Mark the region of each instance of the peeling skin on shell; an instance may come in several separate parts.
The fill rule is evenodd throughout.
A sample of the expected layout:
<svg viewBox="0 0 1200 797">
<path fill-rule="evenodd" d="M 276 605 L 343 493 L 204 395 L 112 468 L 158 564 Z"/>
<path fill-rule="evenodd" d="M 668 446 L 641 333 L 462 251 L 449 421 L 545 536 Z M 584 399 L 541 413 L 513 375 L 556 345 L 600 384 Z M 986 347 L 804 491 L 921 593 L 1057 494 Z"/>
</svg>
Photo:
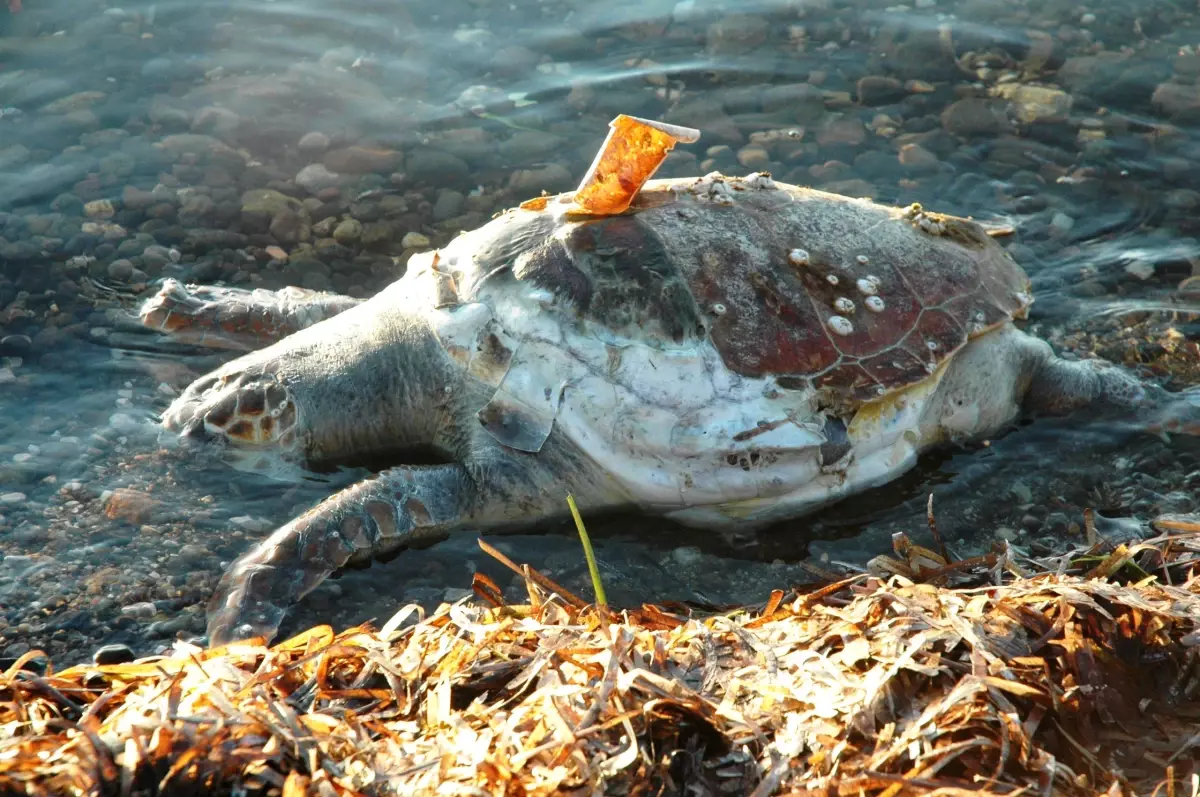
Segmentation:
<svg viewBox="0 0 1200 797">
<path fill-rule="evenodd" d="M 587 321 L 596 333 L 612 339 L 637 338 L 648 344 L 663 347 L 692 344 L 705 326 L 688 284 L 673 263 L 668 248 L 651 227 L 642 222 L 640 216 L 619 216 L 564 224 L 554 237 L 516 258 L 509 277 L 549 292 L 576 316 Z"/>
<path fill-rule="evenodd" d="M 456 305 L 459 301 L 457 291 L 453 275 L 445 272 L 435 270 L 433 273 L 435 281 L 435 307 L 443 307 Z"/>
<path fill-rule="evenodd" d="M 513 358 L 513 349 L 520 343 L 505 332 L 501 326 L 492 320 L 479 330 L 473 349 L 470 351 L 467 370 L 472 376 L 487 384 L 498 387 L 507 373 Z"/>
<path fill-rule="evenodd" d="M 853 448 L 845 423 L 841 419 L 833 417 L 826 417 L 823 430 L 826 440 L 820 447 L 821 465 L 827 467 L 836 463 L 843 459 Z"/>
<path fill-rule="evenodd" d="M 561 357 L 556 349 L 534 341 L 525 341 L 511 358 L 502 381 L 491 399 L 477 414 L 480 424 L 497 441 L 509 448 L 532 453 L 539 452 L 552 431 L 566 384 L 558 367 Z"/>
</svg>

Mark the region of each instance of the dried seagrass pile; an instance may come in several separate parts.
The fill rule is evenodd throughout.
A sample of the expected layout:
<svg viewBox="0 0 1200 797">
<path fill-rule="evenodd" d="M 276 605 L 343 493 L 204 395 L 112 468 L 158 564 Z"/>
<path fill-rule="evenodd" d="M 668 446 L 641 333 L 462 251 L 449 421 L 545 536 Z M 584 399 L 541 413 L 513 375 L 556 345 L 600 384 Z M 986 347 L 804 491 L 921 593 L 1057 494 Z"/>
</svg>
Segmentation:
<svg viewBox="0 0 1200 797">
<path fill-rule="evenodd" d="M 478 600 L 443 606 L 430 618 L 406 609 L 378 630 L 360 626 L 337 634 L 322 626 L 273 647 L 250 643 L 209 650 L 178 644 L 172 656 L 107 667 L 81 666 L 37 676 L 18 663 L 0 678 L 0 791 L 9 794 L 536 795 L 553 794 L 820 795 L 985 794 L 1196 794 L 1200 738 L 1198 647 L 1200 643 L 1200 519 L 1159 518 L 1156 539 L 1130 546 L 1095 545 L 1059 559 L 1032 561 L 1006 548 L 978 560 L 955 562 L 899 539 L 896 559 L 879 560 L 871 573 L 772 595 L 763 607 L 721 613 L 651 606 L 620 612 L 586 604 L 526 569 L 529 605 L 496 606 L 494 584 L 477 581 Z"/>
</svg>

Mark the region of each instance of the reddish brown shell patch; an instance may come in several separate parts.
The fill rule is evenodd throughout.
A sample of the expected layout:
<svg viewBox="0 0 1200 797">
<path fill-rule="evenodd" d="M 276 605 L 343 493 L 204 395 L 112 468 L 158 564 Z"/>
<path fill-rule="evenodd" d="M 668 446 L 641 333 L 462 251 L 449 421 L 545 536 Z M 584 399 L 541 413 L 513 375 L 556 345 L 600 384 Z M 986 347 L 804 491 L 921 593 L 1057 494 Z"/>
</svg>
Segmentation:
<svg viewBox="0 0 1200 797">
<path fill-rule="evenodd" d="M 711 337 L 728 368 L 749 377 L 777 376 L 781 385 L 794 388 L 810 386 L 845 400 L 863 401 L 923 380 L 970 338 L 1023 313 L 1030 301 L 1027 278 L 1019 266 L 972 221 L 955 219 L 956 228 L 978 234 L 938 237 L 909 223 L 899 210 L 788 187 L 781 188 L 810 202 L 810 215 L 780 203 L 776 192 L 738 194 L 720 224 L 728 233 L 713 241 L 689 263 L 681 263 L 698 304 L 711 312 Z"/>
</svg>

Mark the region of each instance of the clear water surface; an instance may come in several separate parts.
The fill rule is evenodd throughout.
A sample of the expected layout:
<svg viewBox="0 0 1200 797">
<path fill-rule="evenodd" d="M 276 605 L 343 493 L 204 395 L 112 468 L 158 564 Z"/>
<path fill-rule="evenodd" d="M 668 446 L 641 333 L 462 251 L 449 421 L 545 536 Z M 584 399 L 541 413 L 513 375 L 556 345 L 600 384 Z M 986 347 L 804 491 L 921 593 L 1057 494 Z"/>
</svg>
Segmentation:
<svg viewBox="0 0 1200 797">
<path fill-rule="evenodd" d="M 785 181 L 1011 223 L 1008 246 L 1033 276 L 1037 299 L 1028 327 L 1066 351 L 1122 361 L 1175 389 L 1197 381 L 1200 142 L 1200 12 L 1184 0 L 932 0 L 274 0 L 26 0 L 16 13 L 0 8 L 0 660 L 40 647 L 61 662 L 79 660 L 100 643 L 120 642 L 144 653 L 203 631 L 203 604 L 221 568 L 254 540 L 361 473 L 290 483 L 250 477 L 211 457 L 173 453 L 159 447 L 154 420 L 178 391 L 222 357 L 162 342 L 129 326 L 128 311 L 162 277 L 276 288 L 290 283 L 366 296 L 398 276 L 421 235 L 435 245 L 540 191 L 573 188 L 618 112 L 659 118 L 703 129 L 702 143 L 677 150 L 663 170 L 667 176 L 766 169 Z M 594 522 L 613 600 L 761 601 L 770 588 L 808 580 L 805 560 L 828 570 L 887 552 L 897 530 L 926 543 L 925 501 L 932 491 L 942 532 L 961 554 L 982 551 L 1000 536 L 1033 553 L 1077 539 L 1084 506 L 1098 508 L 1105 533 L 1128 533 L 1161 511 L 1192 511 L 1200 475 L 1193 440 L 1164 441 L 1108 425 L 1077 421 L 1028 425 L 991 442 L 937 453 L 899 482 L 818 515 L 732 545 L 650 521 Z M 479 551 L 473 537 L 457 539 L 324 585 L 296 610 L 284 633 L 320 621 L 343 623 L 385 618 L 408 600 L 431 604 L 463 594 L 477 568 L 516 590 L 509 575 Z M 588 587 L 577 540 L 566 533 L 505 538 L 497 544 L 583 593 Z M 304 202 L 302 213 L 246 206 L 244 192 L 265 187 Z"/>
</svg>

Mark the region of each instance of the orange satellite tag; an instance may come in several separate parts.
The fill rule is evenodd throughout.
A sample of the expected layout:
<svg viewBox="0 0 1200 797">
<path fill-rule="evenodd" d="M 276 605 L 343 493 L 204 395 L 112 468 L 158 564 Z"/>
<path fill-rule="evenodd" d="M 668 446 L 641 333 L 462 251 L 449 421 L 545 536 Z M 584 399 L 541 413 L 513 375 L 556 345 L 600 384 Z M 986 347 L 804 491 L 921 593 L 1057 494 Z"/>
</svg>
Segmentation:
<svg viewBox="0 0 1200 797">
<path fill-rule="evenodd" d="M 621 114 L 611 122 L 609 134 L 574 196 L 574 203 L 580 212 L 595 215 L 614 215 L 624 212 L 677 143 L 694 143 L 700 139 L 699 130 L 632 117 Z"/>
</svg>

